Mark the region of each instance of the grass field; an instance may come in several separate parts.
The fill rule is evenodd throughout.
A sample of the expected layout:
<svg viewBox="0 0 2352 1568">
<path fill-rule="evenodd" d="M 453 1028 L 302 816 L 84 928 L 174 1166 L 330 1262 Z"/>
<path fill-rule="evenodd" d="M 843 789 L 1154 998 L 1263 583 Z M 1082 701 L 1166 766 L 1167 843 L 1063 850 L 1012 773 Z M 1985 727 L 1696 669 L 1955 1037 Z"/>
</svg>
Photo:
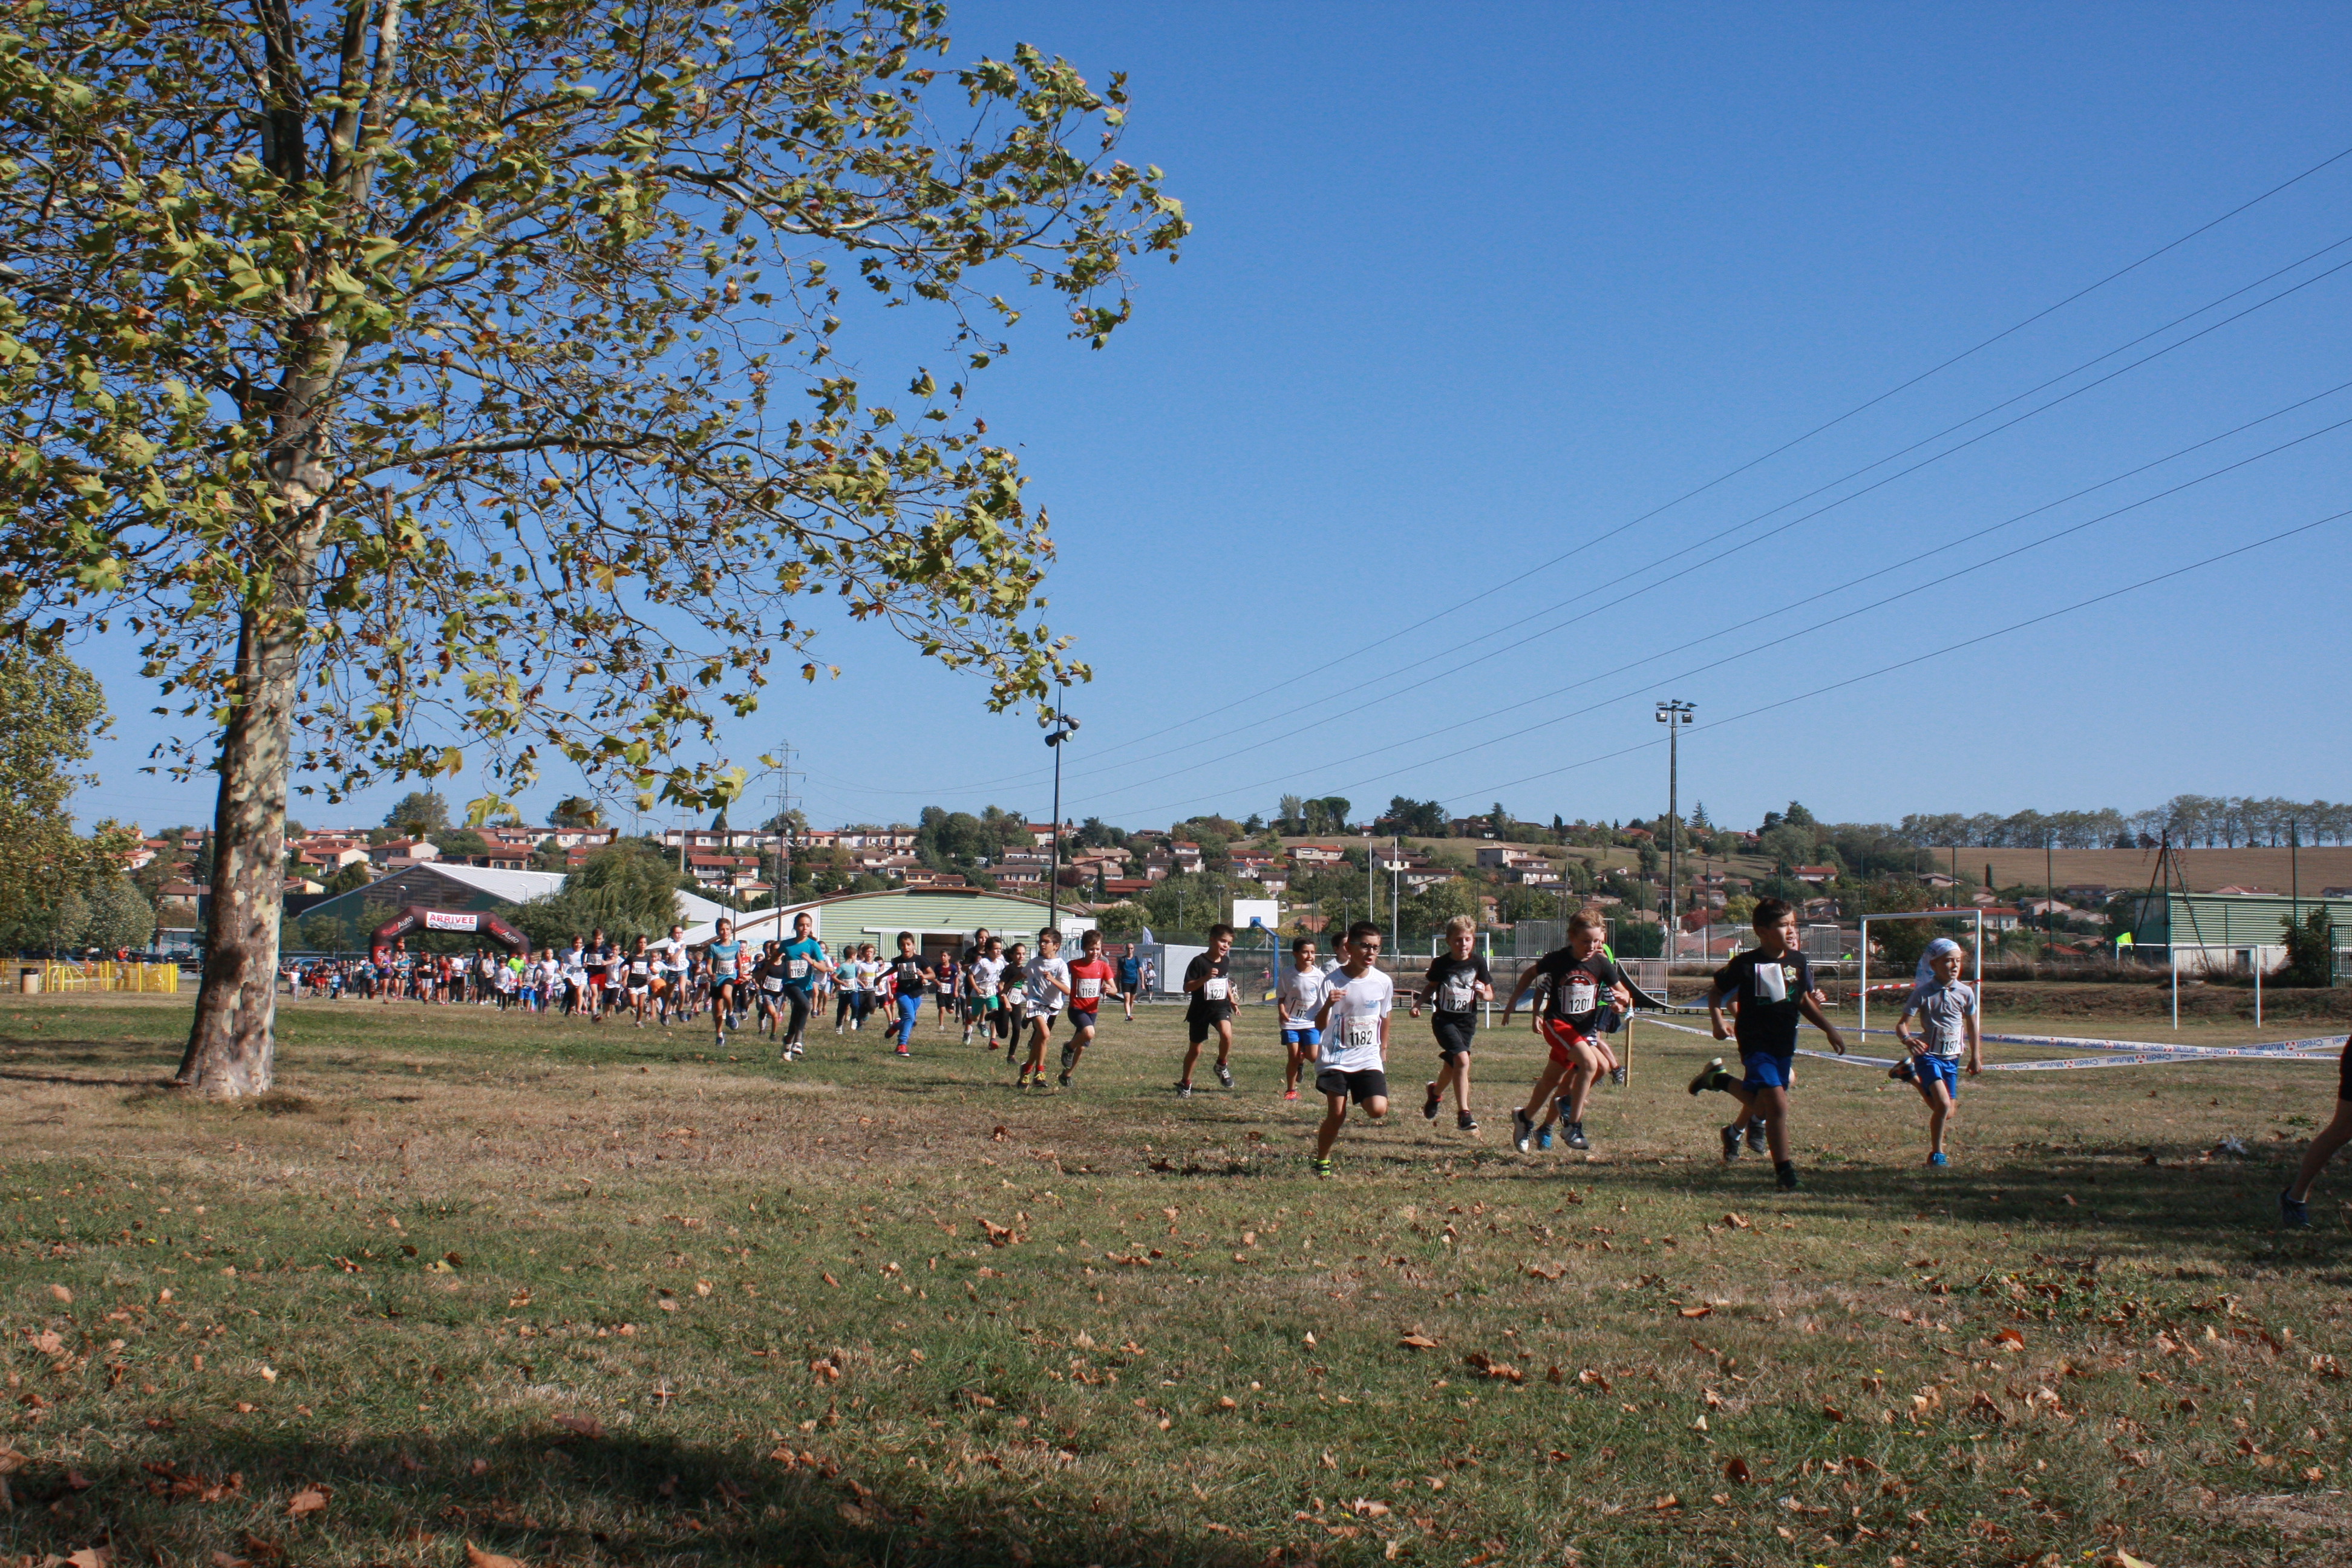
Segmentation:
<svg viewBox="0 0 2352 1568">
<path fill-rule="evenodd" d="M 1415 1115 L 1426 1037 L 1400 1023 L 1400 1117 L 1343 1137 L 1334 1180 L 1307 1174 L 1315 1105 L 1283 1103 L 1265 1013 L 1245 1017 L 1237 1090 L 1174 1100 L 1175 1011 L 1113 1024 L 1070 1092 L 1016 1095 L 1001 1063 L 925 1028 L 915 1062 L 889 1060 L 881 1037 L 820 1034 L 802 1064 L 711 1058 L 703 1037 L 356 1003 L 287 1006 L 279 1094 L 241 1109 L 187 1103 L 155 1086 L 173 1059 L 185 1004 L 59 997 L 0 1003 L 0 1215 L 10 1409 L 0 1553 L 34 1563 L 96 1547 L 125 1564 L 461 1563 L 473 1548 L 532 1563 L 2076 1564 L 2125 1551 L 2159 1565 L 2346 1561 L 2347 1184 L 2318 1194 L 2316 1232 L 2280 1237 L 2271 1194 L 2334 1092 L 2328 1066 L 2221 1064 L 1990 1077 L 1966 1092 L 1948 1173 L 1922 1169 L 1916 1099 L 1872 1069 L 1807 1061 L 1795 1101 L 1802 1193 L 1776 1194 L 1766 1161 L 1717 1162 L 1712 1130 L 1727 1102 L 1684 1093 L 1705 1044 L 1642 1026 L 1630 1085 L 1596 1101 L 1591 1157 L 1511 1152 L 1505 1108 L 1537 1062 L 1527 1034 L 1481 1037 L 1478 1139 Z"/>
</svg>

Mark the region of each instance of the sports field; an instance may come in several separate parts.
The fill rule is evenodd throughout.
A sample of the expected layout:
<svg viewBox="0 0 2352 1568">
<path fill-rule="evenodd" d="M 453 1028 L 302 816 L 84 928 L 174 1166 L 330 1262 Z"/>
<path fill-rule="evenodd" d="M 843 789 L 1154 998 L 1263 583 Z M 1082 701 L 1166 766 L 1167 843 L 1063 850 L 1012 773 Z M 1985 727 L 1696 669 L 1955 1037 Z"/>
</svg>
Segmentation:
<svg viewBox="0 0 2352 1568">
<path fill-rule="evenodd" d="M 1347 1131 L 1329 1182 L 1306 1169 L 1317 1103 L 1284 1104 L 1267 1009 L 1244 1014 L 1236 1090 L 1170 1095 L 1182 1026 L 1173 1008 L 1110 1025 L 1071 1091 L 1015 1094 L 1008 1068 L 925 1026 L 911 1064 L 889 1058 L 883 1036 L 817 1034 L 801 1064 L 711 1058 L 704 1036 L 352 1002 L 287 1005 L 279 1094 L 239 1110 L 187 1104 L 153 1086 L 173 1061 L 184 1004 L 57 997 L 0 1004 L 0 1221 L 5 1238 L 12 1510 L 0 1514 L 0 1551 L 16 1562 L 103 1549 L 110 1563 L 453 1563 L 475 1550 L 535 1563 L 2078 1563 L 2125 1552 L 2162 1567 L 2346 1561 L 2347 1185 L 2321 1188 L 2314 1233 L 2280 1236 L 2272 1194 L 2335 1090 L 2330 1065 L 2224 1063 L 1991 1075 L 1965 1092 L 1948 1172 L 1922 1169 L 1916 1097 L 1873 1069 L 1805 1061 L 1793 1105 L 1803 1192 L 1776 1194 L 1765 1160 L 1718 1163 L 1713 1131 L 1727 1102 L 1684 1092 L 1706 1044 L 1638 1026 L 1631 1084 L 1596 1100 L 1591 1156 L 1512 1153 L 1506 1107 L 1537 1065 L 1528 1035 L 1481 1036 L 1476 1139 L 1417 1115 L 1426 1037 L 1400 1017 L 1391 1124 Z"/>
</svg>

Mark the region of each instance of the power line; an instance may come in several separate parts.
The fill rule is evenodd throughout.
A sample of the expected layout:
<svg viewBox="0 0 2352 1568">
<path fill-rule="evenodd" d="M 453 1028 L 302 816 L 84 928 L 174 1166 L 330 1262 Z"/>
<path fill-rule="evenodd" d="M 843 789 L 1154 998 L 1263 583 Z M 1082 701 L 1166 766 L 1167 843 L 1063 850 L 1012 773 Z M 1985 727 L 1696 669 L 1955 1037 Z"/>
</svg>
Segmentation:
<svg viewBox="0 0 2352 1568">
<path fill-rule="evenodd" d="M 1483 714 L 1333 762 L 1318 763 L 1326 769 L 1364 760 L 1507 716 L 1522 709 L 1558 698 L 1598 679 L 1623 672 L 1779 616 L 1802 605 L 1818 601 L 1980 538 L 2153 468 L 2323 398 L 2352 388 L 2349 381 L 2283 409 L 2084 489 L 1868 574 L 1685 644 L 1607 670 L 1580 676 L 1577 682 L 1523 699 Z M 1934 586 L 1937 586 L 2181 492 L 2352 425 L 2350 418 L 2320 428 L 2042 537 L 1937 579 L 1812 624 L 1790 633 L 1655 679 L 1592 703 L 1590 708 L 1628 700 L 1665 682 L 1684 680 L 1779 644 L 1822 630 L 1862 614 L 1885 607 Z M 1578 716 L 1571 713 L 1495 737 L 1447 753 L 1450 758 L 1506 742 Z M 1380 782 L 1438 759 L 1433 758 L 1334 787 L 1351 790 Z M 1269 788 L 1296 776 L 1285 773 L 1238 787 L 1242 791 Z M 1151 809 L 1173 809 L 1206 797 Z"/>
<path fill-rule="evenodd" d="M 1953 425 L 1933 435 L 1763 512 L 1758 513 L 1546 607 L 1370 679 L 1386 680 L 1423 665 L 1451 658 L 1491 638 L 1580 605 L 1652 571 L 1688 556 L 1833 488 L 2049 387 L 2243 293 L 2352 241 L 2350 235 L 2224 296 Z M 1990 438 L 2148 363 L 2352 266 L 2349 259 L 2076 388 L 1953 446 L 1749 538 L 1714 558 L 1715 563 L 1766 542 Z M 1283 735 L 1250 744 L 1175 771 L 1181 774 L 1292 739 L 1298 731 L 1295 728 Z M 1316 708 L 1329 708 L 1328 703 L 1306 704 L 1237 726 L 1231 733 L 1239 734 L 1269 723 L 1286 721 Z M 1178 748 L 1099 767 L 1072 776 L 1089 777 L 1116 769 L 1132 767 L 1191 751 L 1190 746 Z M 1660 578 L 1612 601 L 1603 608 L 1614 608 L 1665 584 L 1671 579 Z M 1455 675 L 1461 667 L 1456 666 L 1387 694 L 1390 699 Z M 1345 712 L 1331 712 L 1303 726 L 1309 729 L 1345 719 Z M 1525 646 L 1524 638 L 1511 648 L 1498 648 L 1477 657 L 1482 660 Z M 1559 628 L 1556 625 L 1532 636 L 1540 636 Z"/>
<path fill-rule="evenodd" d="M 1695 729 L 1711 729 L 1738 722 L 1976 646 L 2219 563 L 2351 517 L 2352 509 L 2347 509 L 2206 558 L 2006 626 L 1801 693 L 1778 700 Z M 1554 769 L 1445 797 L 1449 801 L 1470 800 L 1656 747 L 1654 739 Z"/>
<path fill-rule="evenodd" d="M 2093 282 L 1846 411 L 1601 534 L 1593 537 L 1529 570 L 1530 574 L 1547 570 L 1590 548 L 1694 499 L 1957 365 L 2040 321 L 2096 291 L 2351 155 L 2352 147 L 2347 147 Z M 1144 743 L 1345 664 L 1370 651 L 1483 601 L 1483 593 L 1467 597 L 1313 668 L 1290 675 L 1285 680 L 1108 749 L 1116 750 Z"/>
</svg>

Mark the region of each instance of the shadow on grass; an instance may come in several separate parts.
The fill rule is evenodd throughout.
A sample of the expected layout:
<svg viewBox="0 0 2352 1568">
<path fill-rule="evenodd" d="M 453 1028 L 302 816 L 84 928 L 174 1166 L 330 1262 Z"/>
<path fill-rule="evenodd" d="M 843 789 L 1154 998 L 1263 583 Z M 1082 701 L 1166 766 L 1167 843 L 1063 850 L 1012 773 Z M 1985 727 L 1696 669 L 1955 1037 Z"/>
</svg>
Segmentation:
<svg viewBox="0 0 2352 1568">
<path fill-rule="evenodd" d="M 1128 1521 L 1107 1498 L 1129 1495 L 1120 1477 L 1090 1472 L 1087 1458 L 1006 1427 L 962 1443 L 952 1488 L 910 1468 L 860 1476 L 826 1455 L 823 1433 L 795 1432 L 761 1455 L 622 1432 L 571 1431 L 535 1421 L 530 1429 L 478 1440 L 429 1436 L 332 1443 L 161 1423 L 155 1445 L 171 1459 L 28 1467 L 13 1477 L 16 1510 L 0 1517 L 0 1551 L 65 1555 L 98 1544 L 115 1561 L 289 1563 L 457 1557 L 465 1543 L 529 1562 L 745 1563 L 1186 1563 L 1236 1568 L 1281 1560 L 1280 1546 L 1210 1534 L 1176 1534 L 1154 1521 Z"/>
</svg>

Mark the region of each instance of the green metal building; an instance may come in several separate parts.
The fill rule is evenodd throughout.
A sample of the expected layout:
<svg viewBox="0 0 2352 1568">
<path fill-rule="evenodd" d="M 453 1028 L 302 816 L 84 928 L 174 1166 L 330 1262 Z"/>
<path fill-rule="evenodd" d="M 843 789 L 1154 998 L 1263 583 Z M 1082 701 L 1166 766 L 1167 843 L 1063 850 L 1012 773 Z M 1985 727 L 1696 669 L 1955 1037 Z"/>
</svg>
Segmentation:
<svg viewBox="0 0 2352 1568">
<path fill-rule="evenodd" d="M 2141 950 L 2172 948 L 2183 971 L 2242 969 L 2256 950 L 2266 967 L 2284 958 L 2286 921 L 2307 921 L 2314 909 L 2326 908 L 2335 930 L 2335 945 L 2341 953 L 2352 942 L 2352 899 L 2250 894 L 2155 892 L 2136 896 L 2132 934 L 2135 948 Z"/>
</svg>

